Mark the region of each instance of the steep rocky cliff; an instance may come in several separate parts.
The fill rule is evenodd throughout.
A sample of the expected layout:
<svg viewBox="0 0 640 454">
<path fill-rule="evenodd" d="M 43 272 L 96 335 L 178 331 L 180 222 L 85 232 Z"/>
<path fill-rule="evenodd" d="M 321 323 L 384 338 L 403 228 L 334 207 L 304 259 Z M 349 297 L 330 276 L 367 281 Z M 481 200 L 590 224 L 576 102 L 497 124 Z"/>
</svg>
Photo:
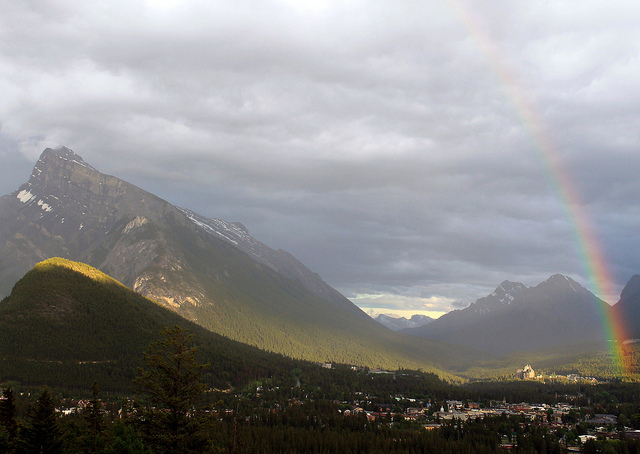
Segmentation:
<svg viewBox="0 0 640 454">
<path fill-rule="evenodd" d="M 15 281 L 31 267 L 40 261 L 55 256 L 84 261 L 101 268 L 129 286 L 134 286 L 142 271 L 161 258 L 180 264 L 181 258 L 176 251 L 171 251 L 162 229 L 152 227 L 172 221 L 188 226 L 188 222 L 178 210 L 163 200 L 137 187 L 117 178 L 100 173 L 71 150 L 62 147 L 57 149 L 46 149 L 36 164 L 29 180 L 16 191 L 0 198 L 0 209 L 2 248 L 0 272 L 2 286 L 0 294 L 6 295 Z"/>
</svg>

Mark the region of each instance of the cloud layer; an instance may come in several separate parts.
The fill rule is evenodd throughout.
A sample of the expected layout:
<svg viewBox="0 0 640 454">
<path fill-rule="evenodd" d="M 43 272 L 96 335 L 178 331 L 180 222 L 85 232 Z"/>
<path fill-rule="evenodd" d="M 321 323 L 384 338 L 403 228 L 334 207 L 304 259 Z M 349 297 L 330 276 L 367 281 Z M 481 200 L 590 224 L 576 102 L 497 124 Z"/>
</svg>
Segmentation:
<svg viewBox="0 0 640 454">
<path fill-rule="evenodd" d="M 0 23 L 0 142 L 2 193 L 10 192 L 29 176 L 30 167 L 45 146 L 67 145 L 100 170 L 126 179 L 171 201 L 207 216 L 243 222 L 259 240 L 289 251 L 345 294 L 380 312 L 406 309 L 440 312 L 463 306 L 488 293 L 504 279 L 535 285 L 553 273 L 566 273 L 586 285 L 591 285 L 567 201 L 580 204 L 608 262 L 616 293 L 631 275 L 640 272 L 638 229 L 640 107 L 640 7 L 634 2 L 582 2 L 579 9 L 565 2 L 445 1 L 441 2 L 281 1 L 113 1 L 102 4 L 69 0 L 5 2 Z M 601 295 L 614 303 L 618 294 Z M 576 197 L 563 197 L 568 187 Z"/>
</svg>

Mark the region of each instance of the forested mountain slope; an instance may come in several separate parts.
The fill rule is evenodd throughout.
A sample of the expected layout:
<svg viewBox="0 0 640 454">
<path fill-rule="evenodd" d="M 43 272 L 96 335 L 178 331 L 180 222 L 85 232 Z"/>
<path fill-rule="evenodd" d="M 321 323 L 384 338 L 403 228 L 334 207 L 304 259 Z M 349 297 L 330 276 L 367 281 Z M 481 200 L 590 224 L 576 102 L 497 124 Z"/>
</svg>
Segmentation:
<svg viewBox="0 0 640 454">
<path fill-rule="evenodd" d="M 27 384 L 46 384 L 85 388 L 94 380 L 99 380 L 104 389 L 129 390 L 137 366 L 142 365 L 142 354 L 152 341 L 157 341 L 163 328 L 177 325 L 189 330 L 194 335 L 193 344 L 198 347 L 200 362 L 212 364 L 207 370 L 206 380 L 214 386 L 225 387 L 244 384 L 250 380 L 290 371 L 297 363 L 279 355 L 266 352 L 225 338 L 184 319 L 175 313 L 140 295 L 106 275 L 88 265 L 63 259 L 55 258 L 38 264 L 16 284 L 11 294 L 0 302 L 0 381 L 14 380 Z"/>
</svg>

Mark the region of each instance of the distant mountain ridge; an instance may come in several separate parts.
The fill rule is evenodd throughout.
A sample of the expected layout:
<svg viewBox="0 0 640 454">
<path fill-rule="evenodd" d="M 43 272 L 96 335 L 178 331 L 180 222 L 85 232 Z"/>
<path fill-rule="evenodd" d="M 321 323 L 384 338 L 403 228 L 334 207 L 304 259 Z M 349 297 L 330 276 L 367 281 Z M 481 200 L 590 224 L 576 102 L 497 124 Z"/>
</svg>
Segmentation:
<svg viewBox="0 0 640 454">
<path fill-rule="evenodd" d="M 414 314 L 408 319 L 405 317 L 394 317 L 384 314 L 380 314 L 373 319 L 392 330 L 397 331 L 408 328 L 417 328 L 433 321 L 433 318 L 420 314 Z"/>
<path fill-rule="evenodd" d="M 519 283 L 504 280 L 492 293 L 485 297 L 479 299 L 466 308 L 459 310 L 455 310 L 445 314 L 438 318 L 436 323 L 432 323 L 428 328 L 410 328 L 402 331 L 409 334 L 422 336 L 439 339 L 442 338 L 451 338 L 451 333 L 461 330 L 468 325 L 475 323 L 480 319 L 511 304 L 520 294 L 528 288 L 526 285 Z"/>
<path fill-rule="evenodd" d="M 493 293 L 464 309 L 451 312 L 422 327 L 403 330 L 405 333 L 474 347 L 496 354 L 502 355 L 518 351 L 549 349 L 555 346 L 603 341 L 602 313 L 611 309 L 608 305 L 569 277 L 556 274 L 534 287 L 528 287 L 520 283 L 514 283 L 506 281 L 499 285 Z"/>
</svg>

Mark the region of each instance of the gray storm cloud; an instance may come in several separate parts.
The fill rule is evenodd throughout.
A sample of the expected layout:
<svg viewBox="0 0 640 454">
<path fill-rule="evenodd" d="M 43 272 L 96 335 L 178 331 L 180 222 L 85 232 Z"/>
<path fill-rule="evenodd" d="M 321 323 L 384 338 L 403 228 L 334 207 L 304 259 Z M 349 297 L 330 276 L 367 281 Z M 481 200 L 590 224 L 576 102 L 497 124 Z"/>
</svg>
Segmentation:
<svg viewBox="0 0 640 454">
<path fill-rule="evenodd" d="M 262 242 L 291 252 L 347 296 L 372 295 L 394 309 L 446 311 L 483 297 L 504 279 L 533 285 L 558 272 L 590 285 L 575 230 L 559 188 L 572 185 L 608 260 L 617 291 L 640 267 L 637 251 L 639 143 L 640 9 L 635 2 L 582 2 L 579 9 L 557 2 L 386 2 L 298 2 L 249 0 L 237 2 L 167 1 L 116 1 L 98 5 L 79 1 L 3 2 L 0 30 L 0 128 L 2 193 L 10 192 L 28 178 L 29 168 L 45 146 L 68 145 L 101 171 L 120 176 L 175 203 L 211 217 L 242 221 Z M 562 177 L 549 168 L 529 118 L 538 121 L 565 173 Z M 618 295 L 602 295 L 613 303 Z"/>
</svg>

